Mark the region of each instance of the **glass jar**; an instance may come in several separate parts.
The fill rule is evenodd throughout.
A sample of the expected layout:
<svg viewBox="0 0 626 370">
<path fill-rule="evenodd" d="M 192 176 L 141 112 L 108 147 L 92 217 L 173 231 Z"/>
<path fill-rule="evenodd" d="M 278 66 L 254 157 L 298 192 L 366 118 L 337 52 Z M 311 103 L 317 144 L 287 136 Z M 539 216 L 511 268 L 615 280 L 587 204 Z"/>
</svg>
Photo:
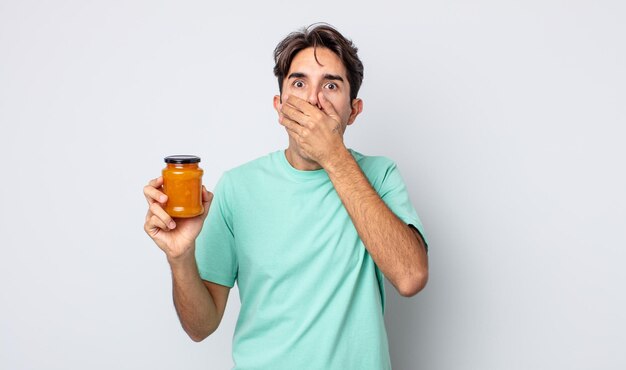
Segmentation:
<svg viewBox="0 0 626 370">
<path fill-rule="evenodd" d="M 175 218 L 186 218 L 198 216 L 204 212 L 202 201 L 202 179 L 203 171 L 199 166 L 200 158 L 196 156 L 186 155 L 175 155 L 164 158 L 166 166 L 162 171 L 163 181 L 163 191 L 168 197 L 165 207 L 165 211 L 171 216 Z"/>
</svg>

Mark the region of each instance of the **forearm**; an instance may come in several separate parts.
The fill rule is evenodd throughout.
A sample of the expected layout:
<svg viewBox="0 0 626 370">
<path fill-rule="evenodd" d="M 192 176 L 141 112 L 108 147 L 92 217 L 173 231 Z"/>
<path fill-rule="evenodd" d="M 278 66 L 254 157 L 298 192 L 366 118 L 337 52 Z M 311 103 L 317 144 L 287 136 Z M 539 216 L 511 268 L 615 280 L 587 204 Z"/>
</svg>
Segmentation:
<svg viewBox="0 0 626 370">
<path fill-rule="evenodd" d="M 170 264 L 172 274 L 173 296 L 174 304 L 180 321 L 186 333 L 195 341 L 201 341 L 217 329 L 219 319 L 217 309 L 211 294 L 203 283 L 199 275 L 194 254 L 194 247 L 189 252 L 175 260 L 167 260 Z"/>
<path fill-rule="evenodd" d="M 346 150 L 340 152 L 334 163 L 327 165 L 326 170 L 356 229 L 366 248 L 379 268 L 402 295 L 409 296 L 416 294 L 425 285 L 428 274 L 428 262 L 425 248 L 422 241 L 411 228 L 396 216 L 387 206 L 371 185 L 350 153 Z"/>
</svg>

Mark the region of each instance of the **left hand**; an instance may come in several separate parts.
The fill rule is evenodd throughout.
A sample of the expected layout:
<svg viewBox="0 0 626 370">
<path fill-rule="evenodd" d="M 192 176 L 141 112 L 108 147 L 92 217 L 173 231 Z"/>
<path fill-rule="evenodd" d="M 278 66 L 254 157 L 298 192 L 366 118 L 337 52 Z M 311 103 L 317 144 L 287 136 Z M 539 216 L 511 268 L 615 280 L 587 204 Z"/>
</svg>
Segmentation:
<svg viewBox="0 0 626 370">
<path fill-rule="evenodd" d="M 288 133 L 297 143 L 307 156 L 318 163 L 322 167 L 326 168 L 330 160 L 337 157 L 335 154 L 346 149 L 343 140 L 343 133 L 345 129 L 345 125 L 331 103 L 324 96 L 321 91 L 318 95 L 318 99 L 322 107 L 322 110 L 306 101 L 295 96 L 289 96 L 282 106 L 279 122 L 287 129 Z"/>
</svg>

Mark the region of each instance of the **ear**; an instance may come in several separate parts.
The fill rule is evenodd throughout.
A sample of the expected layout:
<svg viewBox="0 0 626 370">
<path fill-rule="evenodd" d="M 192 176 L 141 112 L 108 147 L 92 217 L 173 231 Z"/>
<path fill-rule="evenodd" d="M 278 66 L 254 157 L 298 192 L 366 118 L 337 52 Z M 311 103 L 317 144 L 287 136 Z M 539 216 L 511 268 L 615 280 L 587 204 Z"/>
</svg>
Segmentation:
<svg viewBox="0 0 626 370">
<path fill-rule="evenodd" d="M 355 120 L 358 115 L 362 112 L 363 108 L 363 103 L 362 99 L 356 98 L 352 100 L 351 107 L 351 112 L 348 120 L 347 125 L 351 125 Z"/>
<path fill-rule="evenodd" d="M 279 95 L 275 95 L 273 98 L 273 104 L 274 108 L 278 114 L 280 119 L 281 113 L 280 109 L 281 111 L 282 105 L 281 100 Z"/>
</svg>

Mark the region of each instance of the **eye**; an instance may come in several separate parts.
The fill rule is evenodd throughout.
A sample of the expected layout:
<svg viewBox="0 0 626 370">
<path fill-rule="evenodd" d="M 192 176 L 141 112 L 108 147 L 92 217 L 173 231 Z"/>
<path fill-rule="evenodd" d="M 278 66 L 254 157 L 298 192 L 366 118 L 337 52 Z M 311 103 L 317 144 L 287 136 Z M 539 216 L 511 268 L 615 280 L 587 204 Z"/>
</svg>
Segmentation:
<svg viewBox="0 0 626 370">
<path fill-rule="evenodd" d="M 338 86 L 334 83 L 331 82 L 331 83 L 326 84 L 326 87 L 331 90 L 334 90 L 338 88 Z"/>
<path fill-rule="evenodd" d="M 293 82 L 292 85 L 297 88 L 301 88 L 304 87 L 304 82 L 300 80 L 297 80 Z"/>
</svg>

